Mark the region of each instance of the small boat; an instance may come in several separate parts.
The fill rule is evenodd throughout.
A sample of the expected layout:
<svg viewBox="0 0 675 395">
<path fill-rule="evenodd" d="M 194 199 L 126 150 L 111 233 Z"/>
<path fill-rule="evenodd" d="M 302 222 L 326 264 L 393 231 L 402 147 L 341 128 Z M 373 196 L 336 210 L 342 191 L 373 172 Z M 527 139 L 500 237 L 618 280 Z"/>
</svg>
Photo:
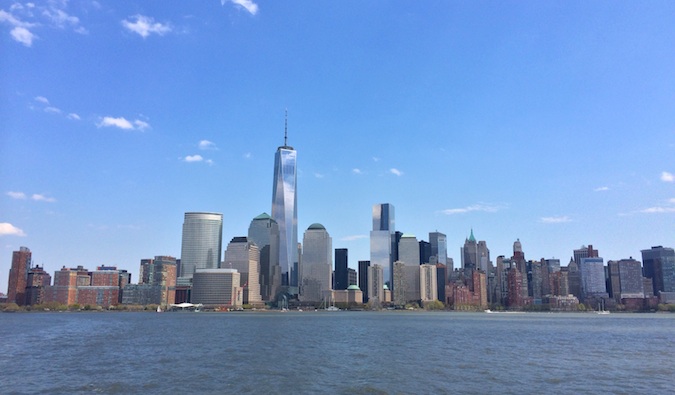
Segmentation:
<svg viewBox="0 0 675 395">
<path fill-rule="evenodd" d="M 610 314 L 610 312 L 606 310 L 605 309 L 605 303 L 604 299 L 601 299 L 599 304 L 599 308 L 596 312 L 596 314 L 605 315 Z"/>
<path fill-rule="evenodd" d="M 162 307 L 158 305 L 157 308 L 156 312 L 158 313 L 162 313 L 164 311 L 160 308 Z"/>
</svg>

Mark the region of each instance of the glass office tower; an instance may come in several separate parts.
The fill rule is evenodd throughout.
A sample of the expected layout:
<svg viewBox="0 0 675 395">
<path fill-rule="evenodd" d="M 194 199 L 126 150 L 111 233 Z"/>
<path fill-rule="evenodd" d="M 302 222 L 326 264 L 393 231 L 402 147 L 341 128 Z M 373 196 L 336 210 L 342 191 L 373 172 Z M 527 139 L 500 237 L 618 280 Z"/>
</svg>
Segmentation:
<svg viewBox="0 0 675 395">
<path fill-rule="evenodd" d="M 196 269 L 215 269 L 219 267 L 221 261 L 222 241 L 222 229 L 223 215 L 219 213 L 199 212 L 187 212 L 184 219 L 182 239 L 181 262 L 181 272 L 180 277 L 185 278 L 192 278 Z"/>
<path fill-rule="evenodd" d="M 392 285 L 393 283 L 393 271 L 395 240 L 395 223 L 394 206 L 385 202 L 384 204 L 377 204 L 373 206 L 372 214 L 373 220 L 373 229 L 370 233 L 370 257 L 371 265 L 379 265 L 383 270 L 383 274 L 385 281 Z"/>
<path fill-rule="evenodd" d="M 275 158 L 272 205 L 272 217 L 277 223 L 279 227 L 279 263 L 282 274 L 282 286 L 297 287 L 298 248 L 297 239 L 297 196 L 296 192 L 297 178 L 297 152 L 291 147 L 287 145 L 287 135 L 285 135 L 283 146 L 278 147 Z"/>
</svg>

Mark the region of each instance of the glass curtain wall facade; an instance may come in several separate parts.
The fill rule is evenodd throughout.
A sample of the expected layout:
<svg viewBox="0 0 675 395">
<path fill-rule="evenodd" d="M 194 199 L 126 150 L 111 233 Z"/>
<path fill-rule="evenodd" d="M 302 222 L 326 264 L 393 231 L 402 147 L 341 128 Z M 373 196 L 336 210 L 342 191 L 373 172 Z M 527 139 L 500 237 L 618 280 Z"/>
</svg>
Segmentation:
<svg viewBox="0 0 675 395">
<path fill-rule="evenodd" d="M 370 234 L 370 259 L 371 265 L 379 265 L 383 270 L 383 274 L 385 281 L 392 285 L 393 283 L 393 270 L 395 242 L 395 211 L 393 205 L 385 203 L 386 204 L 378 204 L 374 205 L 372 210 L 373 228 Z"/>
<path fill-rule="evenodd" d="M 304 235 L 303 242 L 301 280 L 301 300 L 311 302 L 319 302 L 323 300 L 324 292 L 332 290 L 332 239 L 326 230 L 321 224 L 315 223 L 308 228 Z"/>
<path fill-rule="evenodd" d="M 278 148 L 275 157 L 272 204 L 272 217 L 277 223 L 279 227 L 279 263 L 282 274 L 282 286 L 297 287 L 297 274 L 293 275 L 292 271 L 297 270 L 298 263 L 297 232 L 297 195 L 296 191 L 297 179 L 297 153 L 292 147 L 285 145 Z"/>
<path fill-rule="evenodd" d="M 192 278 L 196 269 L 215 269 L 219 267 L 221 261 L 222 241 L 222 229 L 223 215 L 219 213 L 199 212 L 186 212 L 183 227 L 181 257 L 181 272 L 180 277 L 187 278 Z"/>
<path fill-rule="evenodd" d="M 248 239 L 257 245 L 260 251 L 260 275 L 261 295 L 264 301 L 275 301 L 281 282 L 281 272 L 279 264 L 279 228 L 277 223 L 267 213 L 263 213 L 252 220 L 248 230 Z"/>
</svg>

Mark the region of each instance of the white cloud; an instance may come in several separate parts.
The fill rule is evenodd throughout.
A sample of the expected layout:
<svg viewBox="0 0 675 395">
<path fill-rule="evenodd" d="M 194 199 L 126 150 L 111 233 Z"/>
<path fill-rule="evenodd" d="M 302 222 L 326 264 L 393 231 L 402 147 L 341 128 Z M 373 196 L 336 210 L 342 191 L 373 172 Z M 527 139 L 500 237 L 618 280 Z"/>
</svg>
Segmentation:
<svg viewBox="0 0 675 395">
<path fill-rule="evenodd" d="M 68 119 L 76 120 L 80 120 L 81 119 L 79 115 L 75 113 L 69 113 L 67 116 Z"/>
<path fill-rule="evenodd" d="M 48 105 L 49 104 L 49 100 L 46 98 L 42 96 L 38 96 L 34 98 L 35 101 L 43 103 Z"/>
<path fill-rule="evenodd" d="M 230 0 L 230 2 L 245 9 L 247 11 L 252 15 L 256 15 L 258 11 L 258 5 L 256 4 L 251 0 Z M 221 5 L 224 5 L 227 0 L 221 0 Z"/>
<path fill-rule="evenodd" d="M 663 182 L 675 182 L 675 175 L 669 172 L 663 171 L 660 178 Z"/>
<path fill-rule="evenodd" d="M 9 223 L 0 223 L 0 236 L 12 235 L 15 236 L 26 236 L 26 235 L 23 230 Z"/>
<path fill-rule="evenodd" d="M 442 210 L 441 213 L 448 215 L 461 214 L 472 212 L 496 212 L 500 210 L 504 206 L 478 203 L 480 204 L 476 204 L 460 208 L 455 208 Z"/>
<path fill-rule="evenodd" d="M 215 150 L 217 149 L 216 144 L 208 140 L 201 140 L 198 145 L 199 149 L 204 150 Z"/>
<path fill-rule="evenodd" d="M 33 41 L 37 36 L 35 35 L 27 29 L 23 27 L 15 27 L 9 32 L 14 40 L 28 47 L 31 47 Z"/>
<path fill-rule="evenodd" d="M 379 162 L 380 160 L 380 158 L 376 157 L 372 157 L 373 161 L 375 162 Z"/>
<path fill-rule="evenodd" d="M 572 221 L 570 217 L 568 216 L 554 216 L 550 217 L 544 217 L 540 218 L 540 222 L 543 223 L 553 224 L 556 223 L 565 223 L 570 222 Z"/>
<path fill-rule="evenodd" d="M 22 192 L 16 192 L 10 191 L 6 193 L 6 195 L 14 199 L 24 199 L 26 198 L 26 194 Z"/>
<path fill-rule="evenodd" d="M 130 31 L 138 34 L 142 37 L 145 38 L 154 33 L 162 36 L 172 30 L 171 25 L 154 22 L 154 18 L 145 16 L 139 14 L 134 16 L 129 17 L 129 20 L 124 20 L 121 22 L 124 27 Z M 130 21 L 135 19 L 135 22 Z"/>
<path fill-rule="evenodd" d="M 40 194 L 33 194 L 31 197 L 32 200 L 38 201 L 51 202 L 55 202 L 56 200 L 56 199 Z"/>
<path fill-rule="evenodd" d="M 56 114 L 60 114 L 62 111 L 58 108 L 51 106 L 44 108 L 45 113 L 46 112 Z"/>
<path fill-rule="evenodd" d="M 123 117 L 113 117 L 107 116 L 102 118 L 100 122 L 97 125 L 97 127 L 116 127 L 125 130 L 138 130 L 143 131 L 146 129 L 150 128 L 150 126 L 147 122 L 139 120 L 135 120 L 132 122 Z"/>
<path fill-rule="evenodd" d="M 342 241 L 354 241 L 362 239 L 366 239 L 370 236 L 366 235 L 349 235 L 351 236 L 346 236 L 340 239 Z"/>
<path fill-rule="evenodd" d="M 360 169 L 356 168 L 352 169 L 352 172 L 355 174 L 362 174 L 362 171 Z"/>
<path fill-rule="evenodd" d="M 608 191 L 610 188 L 606 186 L 602 186 L 602 187 L 595 188 L 594 190 L 595 192 Z"/>
<path fill-rule="evenodd" d="M 324 178 L 324 175 L 320 173 L 314 173 L 315 178 L 321 179 Z"/>
<path fill-rule="evenodd" d="M 390 173 L 395 175 L 398 176 L 402 176 L 403 174 L 404 173 L 395 168 L 391 168 L 389 171 Z"/>
<path fill-rule="evenodd" d="M 656 213 L 675 213 L 675 205 L 674 207 L 654 206 L 656 207 L 652 207 L 644 209 L 639 211 L 641 213 L 651 214 Z"/>
<path fill-rule="evenodd" d="M 186 156 L 183 160 L 186 162 L 200 162 L 204 160 L 204 158 L 200 155 L 196 154 L 198 155 L 190 155 Z"/>
<path fill-rule="evenodd" d="M 249 152 L 246 153 L 242 156 L 246 159 L 250 159 L 252 156 L 253 155 Z"/>
</svg>

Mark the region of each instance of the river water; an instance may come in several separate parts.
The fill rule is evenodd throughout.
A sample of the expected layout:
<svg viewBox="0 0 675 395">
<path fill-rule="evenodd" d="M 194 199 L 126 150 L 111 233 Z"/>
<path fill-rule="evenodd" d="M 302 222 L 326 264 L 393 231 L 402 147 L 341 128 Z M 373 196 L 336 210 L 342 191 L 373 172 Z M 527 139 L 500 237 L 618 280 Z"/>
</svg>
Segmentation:
<svg viewBox="0 0 675 395">
<path fill-rule="evenodd" d="M 675 314 L 622 314 L 600 315 L 589 313 L 552 314 L 540 313 L 507 314 L 427 312 L 319 312 L 169 313 L 135 313 L 109 312 L 0 314 L 0 392 L 4 394 L 141 393 L 147 394 L 322 393 L 338 394 L 539 393 L 576 394 L 582 393 L 655 394 L 675 392 Z"/>
</svg>

